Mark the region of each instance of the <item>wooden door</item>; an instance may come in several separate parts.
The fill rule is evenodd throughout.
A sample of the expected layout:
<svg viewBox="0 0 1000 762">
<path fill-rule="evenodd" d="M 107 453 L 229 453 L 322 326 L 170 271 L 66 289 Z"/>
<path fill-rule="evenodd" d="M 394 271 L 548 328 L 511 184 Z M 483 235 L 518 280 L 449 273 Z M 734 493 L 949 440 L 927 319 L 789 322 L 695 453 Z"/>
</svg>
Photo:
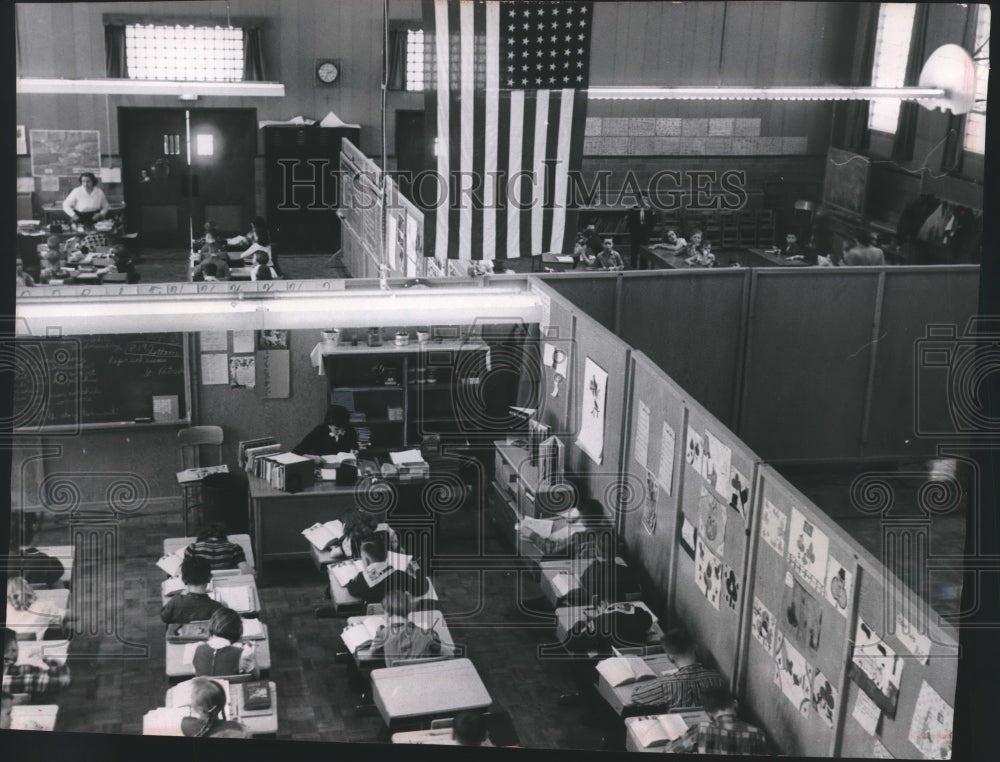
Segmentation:
<svg viewBox="0 0 1000 762">
<path fill-rule="evenodd" d="M 200 237 L 205 219 L 213 219 L 221 230 L 230 233 L 247 230 L 255 208 L 253 163 L 256 152 L 256 112 L 247 109 L 119 108 L 119 124 L 124 192 L 130 229 L 139 231 L 143 244 L 166 247 L 187 247 L 192 237 Z"/>
</svg>

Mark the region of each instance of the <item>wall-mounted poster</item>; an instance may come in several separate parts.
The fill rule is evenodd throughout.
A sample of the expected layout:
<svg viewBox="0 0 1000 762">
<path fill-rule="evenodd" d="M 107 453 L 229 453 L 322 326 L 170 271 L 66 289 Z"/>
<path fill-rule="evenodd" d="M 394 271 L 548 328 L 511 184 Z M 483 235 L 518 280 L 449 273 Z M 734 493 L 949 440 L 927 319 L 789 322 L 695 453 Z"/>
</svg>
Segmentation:
<svg viewBox="0 0 1000 762">
<path fill-rule="evenodd" d="M 604 438 L 607 373 L 588 356 L 585 361 L 580 430 L 576 443 L 595 462 L 599 464 L 603 462 L 603 448 Z"/>
<path fill-rule="evenodd" d="M 32 177 L 73 177 L 87 171 L 99 175 L 101 167 L 100 142 L 100 132 L 95 130 L 33 130 L 29 131 L 31 154 Z"/>
<path fill-rule="evenodd" d="M 947 704 L 937 692 L 924 679 L 916 702 L 909 733 L 909 740 L 921 753 L 926 759 L 951 759 L 952 746 L 953 708 Z"/>
<path fill-rule="evenodd" d="M 829 541 L 827 535 L 811 522 L 797 509 L 792 507 L 789 526 L 788 558 L 790 567 L 816 592 L 822 594 L 825 587 Z"/>
<path fill-rule="evenodd" d="M 567 350 L 546 342 L 543 348 L 543 360 L 544 366 L 547 370 L 546 377 L 551 376 L 552 380 L 552 386 L 549 393 L 552 398 L 558 397 L 561 390 L 564 386 L 568 376 L 569 360 Z"/>
<path fill-rule="evenodd" d="M 706 432 L 705 437 L 703 464 L 703 475 L 713 489 L 719 494 L 729 496 L 729 487 L 731 459 L 731 449 L 720 441 L 710 432 Z"/>
<path fill-rule="evenodd" d="M 797 646 L 814 654 L 818 652 L 820 647 L 822 626 L 822 606 L 799 581 L 786 574 L 786 583 L 783 596 L 781 617 L 783 629 Z"/>
<path fill-rule="evenodd" d="M 775 653 L 775 668 L 774 681 L 786 697 L 798 710 L 803 716 L 807 716 L 812 706 L 812 669 L 804 657 L 785 636 L 778 632 Z"/>
<path fill-rule="evenodd" d="M 761 538 L 771 546 L 778 555 L 783 557 L 785 553 L 787 516 L 771 502 L 765 498 L 760 531 Z"/>
<path fill-rule="evenodd" d="M 636 419 L 635 434 L 633 440 L 633 456 L 637 463 L 643 468 L 647 467 L 648 446 L 649 440 L 650 410 L 649 406 L 641 400 L 638 400 L 638 410 Z"/>
<path fill-rule="evenodd" d="M 828 558 L 826 577 L 826 597 L 828 601 L 839 614 L 846 617 L 853 593 L 853 573 L 840 563 L 831 555 Z"/>
<path fill-rule="evenodd" d="M 817 714 L 828 727 L 833 728 L 838 698 L 837 690 L 819 669 L 815 669 L 812 683 L 812 696 L 813 706 Z"/>
<path fill-rule="evenodd" d="M 753 637 L 765 650 L 768 654 L 772 654 L 774 649 L 775 621 L 773 615 L 761 601 L 755 596 L 753 600 L 751 630 Z"/>
<path fill-rule="evenodd" d="M 727 564 L 723 564 L 723 596 L 726 603 L 732 611 L 738 611 L 741 584 L 740 579 L 735 570 Z"/>
<path fill-rule="evenodd" d="M 730 474 L 729 504 L 731 508 L 737 511 L 743 518 L 745 524 L 749 523 L 748 507 L 750 492 L 750 484 L 748 479 L 734 467 L 730 467 Z"/>
<path fill-rule="evenodd" d="M 670 496 L 672 492 L 673 470 L 675 451 L 675 433 L 672 427 L 664 421 L 662 427 L 660 459 L 658 473 L 658 480 L 663 486 L 667 495 Z"/>
<path fill-rule="evenodd" d="M 702 485 L 699 498 L 699 536 L 715 554 L 720 555 L 724 554 L 724 547 L 727 513 L 727 507 L 718 501 L 706 486 Z"/>
<path fill-rule="evenodd" d="M 701 476 L 703 472 L 703 458 L 704 444 L 702 436 L 698 434 L 695 430 L 688 426 L 686 434 L 686 462 Z"/>
<path fill-rule="evenodd" d="M 257 339 L 256 346 L 258 350 L 272 350 L 289 349 L 288 340 L 289 332 L 286 330 L 259 330 L 256 335 Z"/>
<path fill-rule="evenodd" d="M 646 498 L 643 516 L 642 523 L 648 534 L 653 535 L 655 531 L 657 522 L 656 507 L 659 487 L 653 474 L 646 469 Z"/>
<path fill-rule="evenodd" d="M 881 638 L 878 634 L 859 617 L 853 648 L 850 676 L 881 710 L 891 718 L 895 717 L 900 682 L 904 661 Z"/>
<path fill-rule="evenodd" d="M 708 549 L 699 535 L 696 540 L 695 575 L 695 581 L 699 589 L 713 607 L 718 611 L 722 584 L 722 565 L 718 558 Z"/>
</svg>

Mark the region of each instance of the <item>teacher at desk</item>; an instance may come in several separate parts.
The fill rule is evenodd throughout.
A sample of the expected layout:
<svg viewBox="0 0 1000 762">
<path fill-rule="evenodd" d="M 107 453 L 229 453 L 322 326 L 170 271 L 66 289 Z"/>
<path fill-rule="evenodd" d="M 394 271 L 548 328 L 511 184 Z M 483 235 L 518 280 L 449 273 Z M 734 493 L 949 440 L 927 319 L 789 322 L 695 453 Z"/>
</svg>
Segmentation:
<svg viewBox="0 0 1000 762">
<path fill-rule="evenodd" d="M 322 462 L 321 456 L 347 452 L 358 452 L 358 438 L 355 429 L 350 425 L 348 410 L 340 405 L 330 405 L 324 418 L 324 422 L 311 430 L 306 436 L 292 451 L 297 454 L 311 458 L 317 464 Z"/>
<path fill-rule="evenodd" d="M 85 224 L 91 224 L 96 220 L 102 219 L 108 214 L 109 204 L 105 195 L 101 189 L 97 187 L 97 180 L 94 174 L 90 172 L 84 172 L 79 175 L 80 184 L 70 192 L 63 203 L 63 211 L 74 222 L 81 222 Z"/>
</svg>

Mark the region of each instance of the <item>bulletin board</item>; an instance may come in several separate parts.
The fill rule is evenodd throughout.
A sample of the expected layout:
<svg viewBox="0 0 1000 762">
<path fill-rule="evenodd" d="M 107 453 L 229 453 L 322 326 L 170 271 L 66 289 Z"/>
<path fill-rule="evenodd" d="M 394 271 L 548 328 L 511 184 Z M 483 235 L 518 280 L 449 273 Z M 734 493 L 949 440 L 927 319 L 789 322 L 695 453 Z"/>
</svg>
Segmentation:
<svg viewBox="0 0 1000 762">
<path fill-rule="evenodd" d="M 712 654 L 720 671 L 727 676 L 735 675 L 742 602 L 744 598 L 749 524 L 756 507 L 751 492 L 758 458 L 741 441 L 698 404 L 685 398 L 687 412 L 684 427 L 677 432 L 677 445 L 680 450 L 681 492 L 677 520 L 679 527 L 674 578 L 673 609 L 697 641 Z"/>
<path fill-rule="evenodd" d="M 662 601 L 669 608 L 673 576 L 672 568 L 678 549 L 676 545 L 678 506 L 682 488 L 681 465 L 683 461 L 681 442 L 685 412 L 683 392 L 643 353 L 634 353 L 632 357 L 633 372 L 628 435 L 626 436 L 625 469 L 630 482 L 643 485 L 642 498 L 623 514 L 623 536 L 632 556 L 656 591 L 667 599 Z"/>
<path fill-rule="evenodd" d="M 573 396 L 574 361 L 578 352 L 574 339 L 575 324 L 572 307 L 561 297 L 553 294 L 542 285 L 536 284 L 535 288 L 546 291 L 544 298 L 549 300 L 548 318 L 539 327 L 539 358 L 541 362 L 541 372 L 538 376 L 522 373 L 535 388 L 530 398 L 537 399 L 538 420 L 547 425 L 568 444 L 573 433 L 571 426 L 571 408 Z M 564 377 L 560 381 L 557 376 Z"/>
<path fill-rule="evenodd" d="M 749 636 L 744 633 L 743 688 L 746 703 L 777 738 L 783 753 L 794 756 L 830 756 L 843 718 L 842 700 L 846 679 L 846 656 L 855 610 L 855 588 L 860 574 L 856 552 L 848 537 L 823 515 L 810 501 L 767 465 L 758 470 L 757 512 L 752 526 L 753 561 L 749 597 Z"/>
<path fill-rule="evenodd" d="M 91 172 L 99 176 L 101 164 L 100 143 L 100 132 L 95 130 L 54 130 L 32 129 L 29 133 L 32 173 L 32 177 L 70 177 L 77 176 L 83 172 Z"/>
<path fill-rule="evenodd" d="M 390 269 L 390 275 L 397 277 L 419 277 L 425 275 L 423 250 L 424 222 L 423 213 L 413 204 L 402 196 L 398 186 L 390 177 L 386 177 L 386 196 L 388 200 L 386 211 L 386 262 Z"/>
<path fill-rule="evenodd" d="M 341 142 L 340 169 L 343 180 L 340 186 L 343 197 L 341 206 L 342 214 L 342 232 L 345 253 L 350 253 L 350 258 L 344 258 L 351 275 L 373 272 L 372 277 L 377 277 L 379 264 L 383 262 L 382 247 L 382 218 L 384 202 L 381 189 L 382 173 L 378 166 L 344 137 Z"/>
<path fill-rule="evenodd" d="M 615 272 L 605 274 L 577 275 L 570 277 L 553 277 L 545 279 L 545 283 L 564 296 L 577 308 L 581 310 L 605 328 L 609 330 L 614 330 L 615 315 L 617 299 L 616 292 L 619 276 Z"/>
</svg>

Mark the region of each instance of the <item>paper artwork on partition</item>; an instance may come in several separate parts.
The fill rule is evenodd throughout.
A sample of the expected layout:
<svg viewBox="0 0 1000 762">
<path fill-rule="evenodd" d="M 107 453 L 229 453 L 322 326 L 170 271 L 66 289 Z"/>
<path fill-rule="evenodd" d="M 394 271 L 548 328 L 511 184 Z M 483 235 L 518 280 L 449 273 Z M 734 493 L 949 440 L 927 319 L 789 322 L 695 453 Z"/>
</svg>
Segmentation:
<svg viewBox="0 0 1000 762">
<path fill-rule="evenodd" d="M 740 594 L 740 580 L 735 570 L 727 564 L 723 564 L 723 594 L 725 601 L 731 610 L 736 611 L 738 610 Z"/>
<path fill-rule="evenodd" d="M 711 494 L 706 487 L 702 485 L 699 498 L 699 536 L 715 554 L 722 555 L 724 551 L 725 534 L 727 514 L 726 507 Z"/>
<path fill-rule="evenodd" d="M 748 508 L 750 489 L 750 484 L 748 479 L 734 467 L 730 467 L 729 506 L 738 512 L 742 517 L 745 524 L 749 524 Z"/>
<path fill-rule="evenodd" d="M 815 654 L 819 651 L 821 638 L 823 607 L 798 580 L 786 574 L 786 582 L 783 595 L 781 620 L 782 628 L 799 647 Z"/>
<path fill-rule="evenodd" d="M 686 435 L 686 453 L 685 457 L 686 461 L 699 475 L 703 475 L 703 463 L 704 445 L 703 438 L 688 425 Z"/>
<path fill-rule="evenodd" d="M 817 714 L 828 727 L 832 728 L 834 724 L 834 719 L 837 710 L 838 694 L 837 690 L 820 670 L 816 669 L 813 676 L 812 685 L 812 704 Z"/>
<path fill-rule="evenodd" d="M 699 535 L 696 540 L 695 573 L 695 582 L 699 589 L 713 607 L 718 611 L 722 582 L 722 566 L 720 561 L 707 547 Z"/>
<path fill-rule="evenodd" d="M 852 661 L 850 672 L 852 678 L 859 686 L 890 718 L 894 718 L 898 699 L 900 681 L 904 662 L 881 638 L 876 632 L 859 617 L 853 646 Z"/>
<path fill-rule="evenodd" d="M 786 547 L 787 516 L 771 502 L 765 499 L 760 532 L 761 538 L 780 556 L 784 556 Z"/>
<path fill-rule="evenodd" d="M 657 522 L 656 507 L 659 487 L 654 476 L 650 471 L 646 470 L 646 498 L 643 515 L 642 523 L 648 534 L 653 535 L 655 531 Z"/>
<path fill-rule="evenodd" d="M 751 631 L 755 640 L 762 646 L 769 655 L 774 652 L 775 629 L 776 625 L 773 615 L 756 595 L 753 600 Z"/>
<path fill-rule="evenodd" d="M 812 669 L 802 654 L 782 634 L 778 632 L 775 651 L 775 668 L 774 681 L 786 697 L 798 710 L 803 716 L 807 716 L 812 705 Z"/>
<path fill-rule="evenodd" d="M 695 553 L 696 529 L 684 513 L 680 514 L 681 522 L 681 532 L 680 543 L 681 547 L 689 558 L 694 559 Z"/>
<path fill-rule="evenodd" d="M 790 567 L 812 588 L 818 593 L 823 593 L 825 587 L 829 541 L 827 535 L 807 519 L 800 511 L 793 507 L 791 511 L 789 530 L 788 557 Z"/>
<path fill-rule="evenodd" d="M 229 380 L 227 361 L 228 354 L 223 353 L 204 353 L 200 355 L 200 381 L 201 385 L 212 385 L 227 384 Z"/>
<path fill-rule="evenodd" d="M 546 342 L 543 349 L 543 360 L 545 368 L 552 372 L 545 374 L 551 377 L 552 388 L 549 395 L 553 398 L 557 398 L 568 376 L 568 354 L 563 348 L 558 348 Z"/>
<path fill-rule="evenodd" d="M 636 462 L 643 468 L 647 468 L 647 464 L 650 420 L 650 407 L 640 399 L 638 402 L 638 411 L 636 421 L 635 434 L 632 445 L 633 455 Z"/>
<path fill-rule="evenodd" d="M 917 627 L 897 610 L 894 634 L 908 652 L 917 658 L 921 663 L 926 665 L 928 661 L 931 647 L 931 641 L 927 634 L 918 631 Z"/>
<path fill-rule="evenodd" d="M 254 388 L 255 384 L 256 368 L 254 356 L 245 357 L 229 357 L 229 375 L 231 388 Z"/>
<path fill-rule="evenodd" d="M 233 347 L 232 352 L 235 354 L 243 354 L 253 352 L 255 348 L 255 335 L 253 330 L 238 330 L 233 332 Z"/>
<path fill-rule="evenodd" d="M 937 692 L 924 680 L 921 685 L 912 718 L 909 734 L 909 740 L 921 753 L 926 759 L 950 759 L 952 750 L 953 708 L 947 704 Z"/>
<path fill-rule="evenodd" d="M 731 448 L 725 445 L 710 432 L 706 432 L 704 440 L 703 467 L 703 475 L 711 487 L 720 495 L 728 496 L 729 488 L 731 461 Z"/>
<path fill-rule="evenodd" d="M 673 471 L 675 451 L 675 433 L 673 428 L 663 421 L 662 429 L 660 457 L 658 475 L 658 479 L 660 483 L 664 488 L 667 496 L 672 494 Z"/>
<path fill-rule="evenodd" d="M 853 711 L 852 716 L 858 723 L 868 734 L 873 736 L 877 733 L 879 721 L 881 717 L 881 711 L 877 704 L 871 700 L 867 694 L 862 691 L 858 691 Z"/>
<path fill-rule="evenodd" d="M 220 351 L 224 352 L 228 350 L 228 333 L 225 331 L 201 331 L 199 334 L 199 347 L 201 352 L 207 352 Z"/>
<path fill-rule="evenodd" d="M 595 462 L 599 464 L 603 462 L 604 427 L 606 412 L 606 401 L 607 373 L 588 356 L 585 360 L 584 390 L 581 396 L 581 422 L 579 434 L 576 443 Z"/>
<path fill-rule="evenodd" d="M 853 593 L 853 573 L 840 563 L 832 555 L 828 556 L 825 591 L 827 600 L 838 613 L 846 618 Z"/>
</svg>

